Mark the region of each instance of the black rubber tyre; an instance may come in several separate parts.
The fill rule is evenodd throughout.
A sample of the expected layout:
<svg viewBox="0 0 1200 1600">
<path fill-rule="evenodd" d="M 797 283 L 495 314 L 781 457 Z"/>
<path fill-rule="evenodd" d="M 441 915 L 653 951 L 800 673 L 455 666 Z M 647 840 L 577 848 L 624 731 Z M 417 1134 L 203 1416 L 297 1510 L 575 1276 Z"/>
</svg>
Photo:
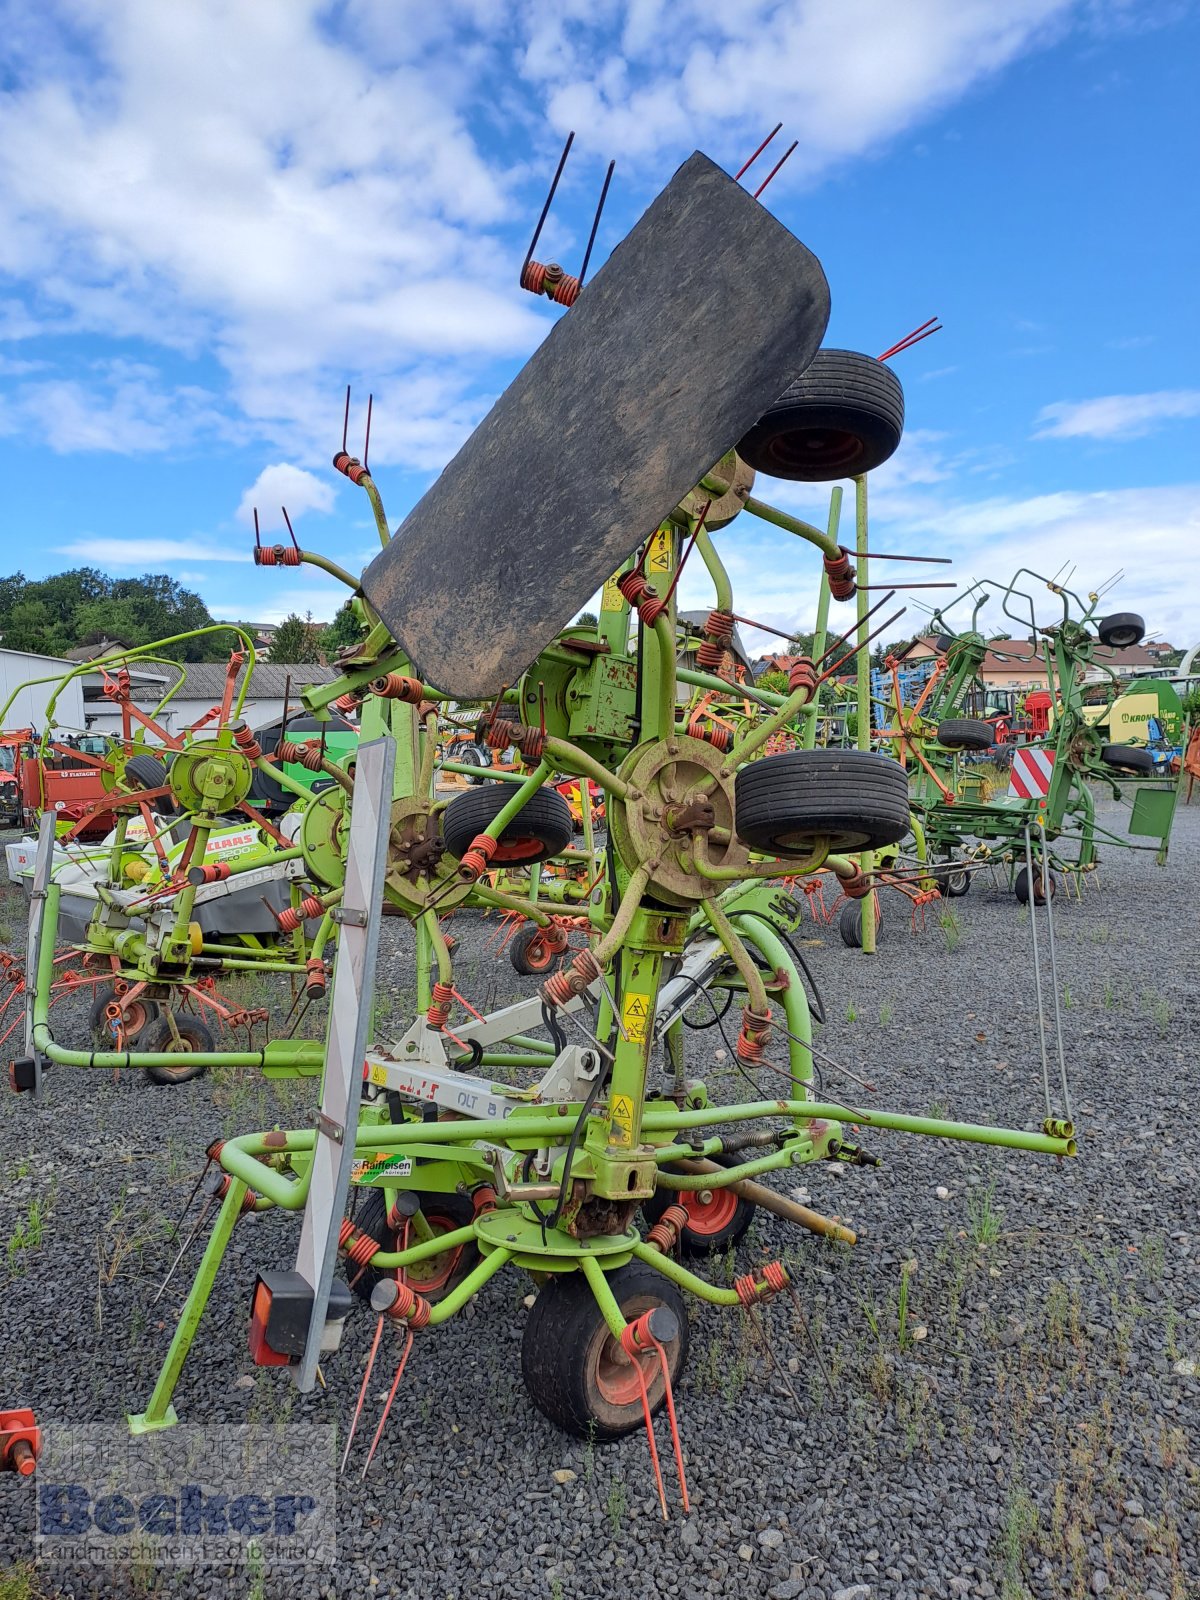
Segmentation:
<svg viewBox="0 0 1200 1600">
<path fill-rule="evenodd" d="M 1102 619 L 1098 624 L 1097 630 L 1101 643 L 1112 648 L 1128 648 L 1140 643 L 1145 635 L 1145 623 L 1143 617 L 1134 613 L 1116 613 Z"/>
<path fill-rule="evenodd" d="M 983 720 L 968 718 L 952 718 L 941 721 L 937 727 L 937 743 L 948 750 L 983 751 L 991 749 L 995 743 L 995 730 L 991 724 Z"/>
<path fill-rule="evenodd" d="M 540 1291 L 526 1322 L 522 1342 L 522 1373 L 531 1401 L 549 1420 L 569 1435 L 601 1441 L 613 1440 L 644 1426 L 640 1391 L 631 1363 L 611 1334 L 582 1272 L 552 1275 Z M 685 1365 L 690 1345 L 687 1312 L 681 1291 L 655 1268 L 636 1261 L 607 1274 L 608 1283 L 628 1322 L 653 1308 L 664 1307 L 674 1318 L 663 1341 L 673 1390 Z M 662 1407 L 666 1391 L 656 1350 L 640 1358 L 653 1413 Z"/>
<path fill-rule="evenodd" d="M 1124 744 L 1112 744 L 1101 747 L 1100 755 L 1105 764 L 1119 771 L 1141 775 L 1154 775 L 1156 768 L 1152 752 L 1145 748 Z"/>
<path fill-rule="evenodd" d="M 931 875 L 937 883 L 941 894 L 948 898 L 961 898 L 970 892 L 972 874 L 964 867 L 953 862 L 941 863 L 932 870 Z"/>
<path fill-rule="evenodd" d="M 544 945 L 541 938 L 542 929 L 534 925 L 517 933 L 509 943 L 508 951 L 511 964 L 516 972 L 524 976 L 544 974 L 553 968 L 556 953 Z"/>
<path fill-rule="evenodd" d="M 406 1282 L 431 1303 L 437 1303 L 462 1281 L 479 1262 L 478 1248 L 472 1243 L 460 1248 L 452 1258 L 437 1256 L 406 1269 Z M 419 1191 L 422 1213 L 435 1232 L 448 1232 L 468 1225 L 474 1217 L 474 1207 L 468 1196 Z M 398 1234 L 387 1222 L 385 1193 L 381 1188 L 370 1187 L 363 1192 L 354 1217 L 356 1227 L 379 1241 L 381 1248 L 391 1251 L 398 1248 Z M 382 1277 L 396 1277 L 395 1272 L 380 1272 L 368 1266 L 357 1276 L 357 1269 L 349 1265 L 349 1280 L 353 1294 L 368 1303 L 373 1290 Z"/>
<path fill-rule="evenodd" d="M 1034 904 L 1040 906 L 1046 904 L 1045 881 L 1048 881 L 1050 898 L 1054 898 L 1057 892 L 1057 882 L 1053 872 L 1047 872 L 1036 864 L 1034 870 Z M 1016 877 L 1014 889 L 1017 900 L 1022 904 L 1028 904 L 1030 898 L 1028 868 L 1022 867 Z"/>
<path fill-rule="evenodd" d="M 862 949 L 862 909 L 864 901 L 860 899 L 852 899 L 846 901 L 839 916 L 839 932 L 843 942 L 848 948 Z"/>
<path fill-rule="evenodd" d="M 875 752 L 799 750 L 766 757 L 739 770 L 735 782 L 735 826 L 738 838 L 755 850 L 784 857 L 808 854 L 815 839 L 829 837 L 834 853 L 872 849 L 900 841 L 909 830 L 909 790 L 905 768 L 889 757 Z"/>
<path fill-rule="evenodd" d="M 90 1014 L 89 1023 L 91 1036 L 98 1049 L 116 1049 L 116 1044 L 108 1026 L 105 1014 L 108 1004 L 116 998 L 115 989 L 108 985 L 96 992 Z M 123 1032 L 126 1045 L 132 1045 L 142 1034 L 149 1025 L 161 1015 L 161 1006 L 158 1002 L 138 997 L 127 1010 Z"/>
<path fill-rule="evenodd" d="M 731 1248 L 742 1239 L 754 1218 L 756 1206 L 727 1188 L 708 1191 L 679 1191 L 660 1186 L 651 1198 L 643 1202 L 641 1209 L 648 1224 L 654 1225 L 671 1204 L 682 1204 L 690 1216 L 680 1235 L 680 1253 L 689 1256 L 705 1256 Z M 712 1158 L 717 1165 L 727 1169 L 743 1164 L 749 1157 L 720 1154 Z M 709 1201 L 701 1202 L 700 1193 L 710 1193 Z"/>
<path fill-rule="evenodd" d="M 472 766 L 482 769 L 488 769 L 492 764 L 485 749 L 472 740 L 464 740 L 450 750 L 451 759 L 462 765 Z M 466 781 L 472 785 L 481 785 L 485 780 L 482 771 L 478 774 L 466 774 Z"/>
<path fill-rule="evenodd" d="M 206 1065 L 189 1062 L 188 1057 L 194 1054 L 211 1052 L 214 1048 L 213 1036 L 203 1021 L 192 1015 L 177 1012 L 174 1017 L 175 1028 L 179 1036 L 178 1042 L 172 1032 L 170 1019 L 165 1013 L 146 1026 L 139 1038 L 139 1050 L 148 1053 L 172 1052 L 180 1054 L 181 1062 L 179 1067 L 148 1066 L 144 1069 L 148 1078 L 158 1085 L 174 1086 L 191 1080 L 205 1073 Z"/>
<path fill-rule="evenodd" d="M 163 787 L 168 781 L 168 769 L 161 760 L 150 754 L 135 754 L 124 765 L 124 780 L 129 786 L 147 790 Z M 171 815 L 178 809 L 171 795 L 163 795 L 148 803 L 151 809 L 161 815 Z"/>
<path fill-rule="evenodd" d="M 900 444 L 904 422 L 904 398 L 899 379 L 887 365 L 863 353 L 822 348 L 804 371 L 738 444 L 737 452 L 751 467 L 780 479 L 808 482 L 826 482 L 867 472 L 887 461 Z"/>
<path fill-rule="evenodd" d="M 498 848 L 492 859 L 495 863 L 534 864 L 559 854 L 572 841 L 573 829 L 570 809 L 565 799 L 553 787 L 544 787 L 533 794 L 519 813 L 503 831 Z M 461 859 L 475 837 L 490 824 L 512 797 L 511 787 L 504 782 L 485 785 L 476 793 L 458 795 L 450 801 L 443 815 L 442 833 L 447 852 L 456 859 Z"/>
</svg>

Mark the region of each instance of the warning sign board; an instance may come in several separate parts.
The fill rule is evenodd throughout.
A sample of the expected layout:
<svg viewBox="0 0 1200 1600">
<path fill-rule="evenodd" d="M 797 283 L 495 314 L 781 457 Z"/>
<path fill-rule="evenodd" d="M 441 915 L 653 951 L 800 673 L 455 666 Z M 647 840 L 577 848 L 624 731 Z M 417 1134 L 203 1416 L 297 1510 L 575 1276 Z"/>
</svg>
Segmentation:
<svg viewBox="0 0 1200 1600">
<path fill-rule="evenodd" d="M 644 569 L 651 573 L 668 573 L 672 568 L 673 534 L 670 528 L 660 528 L 652 538 Z"/>
<path fill-rule="evenodd" d="M 630 1096 L 621 1094 L 614 1094 L 611 1099 L 610 1112 L 610 1144 L 631 1148 L 634 1140 L 634 1105 Z"/>
<path fill-rule="evenodd" d="M 622 1021 L 625 1032 L 631 1042 L 641 1042 L 646 1038 L 652 1013 L 650 996 L 630 993 L 623 998 Z"/>
</svg>

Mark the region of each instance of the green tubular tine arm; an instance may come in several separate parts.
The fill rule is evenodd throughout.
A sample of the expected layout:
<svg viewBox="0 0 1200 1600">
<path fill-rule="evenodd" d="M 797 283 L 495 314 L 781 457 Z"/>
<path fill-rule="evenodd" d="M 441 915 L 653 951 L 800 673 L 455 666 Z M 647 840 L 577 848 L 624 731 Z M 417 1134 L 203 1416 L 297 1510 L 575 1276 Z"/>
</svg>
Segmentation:
<svg viewBox="0 0 1200 1600">
<path fill-rule="evenodd" d="M 716 610 L 732 611 L 733 607 L 732 585 L 725 567 L 718 554 L 707 529 L 701 528 L 695 538 L 695 545 L 713 582 L 716 596 Z"/>
<path fill-rule="evenodd" d="M 551 772 L 550 764 L 543 760 L 532 773 L 526 776 L 495 817 L 482 832 L 488 837 L 498 840 L 502 832 L 519 813 L 528 800 L 537 792 Z"/>
<path fill-rule="evenodd" d="M 438 981 L 443 984 L 453 986 L 453 970 L 450 950 L 446 939 L 441 930 L 435 911 L 428 910 L 422 913 L 421 919 L 430 942 L 438 970 Z"/>
<path fill-rule="evenodd" d="M 792 1165 L 787 1151 L 773 1151 L 766 1155 L 754 1158 L 737 1167 L 711 1173 L 689 1174 L 660 1170 L 657 1181 L 659 1186 L 673 1191 L 692 1192 L 730 1186 L 743 1179 L 751 1179 L 765 1173 Z M 688 1150 L 682 1159 L 694 1159 L 694 1153 Z"/>
<path fill-rule="evenodd" d="M 546 741 L 546 754 L 552 758 L 578 769 L 578 774 L 589 778 L 620 800 L 627 796 L 629 787 L 626 782 L 610 772 L 593 758 L 569 741 L 550 736 Z"/>
<path fill-rule="evenodd" d="M 145 1411 L 128 1419 L 134 1434 L 169 1427 L 177 1420 L 171 1402 L 173 1393 L 206 1307 L 222 1259 L 241 1211 L 247 1186 L 235 1178 L 222 1203 L 171 1341 L 169 1348 Z"/>
<path fill-rule="evenodd" d="M 497 1247 L 478 1264 L 463 1280 L 432 1308 L 428 1326 L 436 1326 L 446 1321 L 462 1309 L 471 1298 L 511 1260 L 512 1252 L 503 1247 Z M 444 1236 L 436 1241 L 440 1249 L 445 1250 Z"/>
<path fill-rule="evenodd" d="M 745 510 L 757 517 L 796 535 L 815 545 L 825 557 L 836 558 L 840 553 L 838 543 L 830 534 L 750 496 L 744 503 Z"/>
<path fill-rule="evenodd" d="M 626 1329 L 627 1325 L 619 1304 L 608 1283 L 605 1272 L 595 1257 L 583 1253 L 580 1258 L 580 1265 L 600 1311 L 611 1333 L 619 1341 Z"/>
<path fill-rule="evenodd" d="M 715 1286 L 682 1266 L 671 1258 L 640 1241 L 633 1246 L 634 1257 L 657 1270 L 681 1288 L 712 1304 L 720 1306 L 735 1306 L 741 1303 L 736 1291 Z"/>
<path fill-rule="evenodd" d="M 811 1019 L 807 994 L 790 952 L 775 930 L 763 919 L 751 913 L 734 913 L 736 920 L 744 927 L 748 939 L 775 968 L 787 974 L 788 982 L 780 994 L 791 1037 L 788 1041 L 789 1059 L 794 1091 L 797 1098 L 808 1098 L 813 1072 Z"/>
<path fill-rule="evenodd" d="M 822 569 L 819 585 L 817 612 L 813 644 L 812 658 L 816 664 L 822 660 L 826 649 L 829 611 L 831 599 L 827 573 Z M 806 749 L 815 749 L 815 744 L 821 689 L 819 684 L 811 701 L 804 709 L 802 746 Z M 842 487 L 838 485 L 832 489 L 828 522 L 828 535 L 836 543 L 838 539 L 843 493 Z"/>
<path fill-rule="evenodd" d="M 669 737 L 675 729 L 676 701 L 676 645 L 674 624 L 669 616 L 661 615 L 654 621 L 653 630 L 659 653 L 659 697 L 658 714 L 659 720 L 658 737 Z"/>
<path fill-rule="evenodd" d="M 691 686 L 714 691 L 726 696 L 736 692 L 737 699 L 746 699 L 769 708 L 774 708 L 784 704 L 787 697 L 772 691 L 741 683 L 735 685 L 706 673 L 679 665 L 676 670 L 678 680 Z"/>
<path fill-rule="evenodd" d="M 378 1251 L 368 1262 L 372 1269 L 382 1272 L 388 1272 L 415 1265 L 471 1242 L 475 1237 L 473 1225 L 469 1225 L 438 1235 L 432 1239 L 399 1251 Z"/>
<path fill-rule="evenodd" d="M 748 997 L 756 1013 L 763 1016 L 769 1009 L 764 979 L 726 915 L 716 902 L 710 900 L 705 902 L 704 909 L 708 920 L 747 986 Z"/>
</svg>

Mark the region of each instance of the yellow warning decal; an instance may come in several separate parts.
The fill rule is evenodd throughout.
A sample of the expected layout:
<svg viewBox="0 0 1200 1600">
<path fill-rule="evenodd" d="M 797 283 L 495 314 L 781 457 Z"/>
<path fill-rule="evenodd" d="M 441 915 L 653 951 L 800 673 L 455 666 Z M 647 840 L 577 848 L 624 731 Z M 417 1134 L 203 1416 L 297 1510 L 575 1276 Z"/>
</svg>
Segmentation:
<svg viewBox="0 0 1200 1600">
<path fill-rule="evenodd" d="M 601 604 L 602 610 L 610 612 L 619 611 L 626 603 L 617 585 L 615 578 L 611 578 L 603 585 Z"/>
<path fill-rule="evenodd" d="M 624 998 L 622 1017 L 624 1029 L 631 1042 L 642 1042 L 646 1037 L 652 1014 L 650 996 L 628 992 Z"/>
<path fill-rule="evenodd" d="M 634 1106 L 631 1097 L 621 1094 L 614 1094 L 611 1099 L 610 1112 L 611 1127 L 610 1142 L 614 1145 L 625 1147 L 633 1147 L 633 1130 Z"/>
<path fill-rule="evenodd" d="M 369 1079 L 373 1084 L 387 1086 L 387 1070 L 386 1066 L 380 1063 L 374 1063 L 369 1066 Z"/>
<path fill-rule="evenodd" d="M 652 538 L 645 566 L 648 572 L 665 573 L 671 571 L 673 552 L 673 534 L 670 528 L 660 528 Z"/>
</svg>

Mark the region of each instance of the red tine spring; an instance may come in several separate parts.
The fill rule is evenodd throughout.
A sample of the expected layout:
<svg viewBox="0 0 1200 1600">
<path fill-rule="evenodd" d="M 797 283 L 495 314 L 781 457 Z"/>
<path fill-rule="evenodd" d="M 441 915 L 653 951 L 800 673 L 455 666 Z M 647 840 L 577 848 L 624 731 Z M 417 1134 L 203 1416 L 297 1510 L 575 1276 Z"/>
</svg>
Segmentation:
<svg viewBox="0 0 1200 1600">
<path fill-rule="evenodd" d="M 732 732 L 726 728 L 706 723 L 702 716 L 691 719 L 686 730 L 690 736 L 708 743 L 721 753 L 725 753 L 731 748 L 733 740 Z"/>
<path fill-rule="evenodd" d="M 672 1254 L 677 1246 L 682 1231 L 688 1221 L 688 1213 L 681 1204 L 673 1204 L 667 1208 L 659 1219 L 646 1233 L 646 1243 L 664 1254 Z"/>
<path fill-rule="evenodd" d="M 360 707 L 362 702 L 359 694 L 352 691 L 340 696 L 332 702 L 333 708 L 341 712 L 346 713 L 357 711 Z"/>
<path fill-rule="evenodd" d="M 636 608 L 643 624 L 651 628 L 657 620 L 667 609 L 667 602 L 659 597 L 656 589 L 641 573 L 636 571 L 625 574 L 617 580 L 617 586 L 627 602 Z"/>
<path fill-rule="evenodd" d="M 733 1286 L 743 1306 L 749 1307 L 764 1299 L 770 1294 L 779 1292 L 788 1287 L 790 1281 L 786 1270 L 779 1261 L 766 1263 L 761 1270 L 762 1283 L 753 1272 L 736 1279 Z"/>
<path fill-rule="evenodd" d="M 308 998 L 313 999 L 323 998 L 327 989 L 327 979 L 323 961 L 320 957 L 311 957 L 306 962 L 306 974 L 305 991 Z"/>
<path fill-rule="evenodd" d="M 244 755 L 251 761 L 256 761 L 262 757 L 262 748 L 251 731 L 242 723 L 233 728 L 235 742 Z"/>
<path fill-rule="evenodd" d="M 523 268 L 520 279 L 520 286 L 525 289 L 535 294 L 542 294 L 547 270 L 546 264 L 530 260 Z"/>
<path fill-rule="evenodd" d="M 416 705 L 421 703 L 424 697 L 423 686 L 418 679 L 396 672 L 392 672 L 371 680 L 369 687 L 372 694 L 385 699 L 398 699 L 405 703 Z"/>
<path fill-rule="evenodd" d="M 862 899 L 871 893 L 872 883 L 868 877 L 864 876 L 859 868 L 855 865 L 854 874 L 851 878 L 839 879 L 839 886 L 843 894 L 850 899 Z"/>
<path fill-rule="evenodd" d="M 844 549 L 840 549 L 838 557 L 825 557 L 823 563 L 832 597 L 840 601 L 850 600 L 856 592 L 856 581 L 853 567 L 849 553 Z"/>
<path fill-rule="evenodd" d="M 356 1229 L 350 1219 L 343 1219 L 339 1231 L 339 1247 L 355 1265 L 366 1266 L 374 1255 L 384 1247 L 369 1235 Z"/>
<path fill-rule="evenodd" d="M 261 566 L 280 566 L 295 567 L 301 564 L 301 552 L 297 547 L 278 544 L 272 546 L 256 546 L 253 554 L 254 564 Z"/>
<path fill-rule="evenodd" d="M 577 952 L 569 968 L 553 975 L 541 987 L 540 993 L 546 1004 L 555 1007 L 566 1004 L 569 1000 L 582 993 L 601 975 L 601 969 L 590 951 L 585 949 Z"/>
<path fill-rule="evenodd" d="M 762 1061 L 765 1055 L 765 1046 L 770 1036 L 771 1026 L 771 1013 L 769 1009 L 763 1014 L 756 1014 L 749 1006 L 743 1009 L 741 1028 L 736 1047 L 737 1058 L 749 1065 Z"/>
<path fill-rule="evenodd" d="M 473 883 L 486 871 L 499 845 L 499 841 L 483 833 L 477 835 L 459 863 L 458 878 Z"/>
<path fill-rule="evenodd" d="M 799 657 L 789 669 L 788 678 L 789 693 L 795 693 L 802 688 L 807 690 L 810 694 L 815 690 L 817 682 L 817 674 L 815 665 L 811 659 L 806 657 Z"/>
<path fill-rule="evenodd" d="M 439 1031 L 445 1026 L 451 1012 L 454 994 L 453 985 L 438 982 L 433 985 L 431 1002 L 426 1014 L 426 1019 L 430 1027 Z"/>
<path fill-rule="evenodd" d="M 300 902 L 299 906 L 294 908 L 290 907 L 278 913 L 276 918 L 280 931 L 287 933 L 294 931 L 305 921 L 321 916 L 325 909 L 320 899 L 315 896 L 308 896 Z"/>
</svg>

